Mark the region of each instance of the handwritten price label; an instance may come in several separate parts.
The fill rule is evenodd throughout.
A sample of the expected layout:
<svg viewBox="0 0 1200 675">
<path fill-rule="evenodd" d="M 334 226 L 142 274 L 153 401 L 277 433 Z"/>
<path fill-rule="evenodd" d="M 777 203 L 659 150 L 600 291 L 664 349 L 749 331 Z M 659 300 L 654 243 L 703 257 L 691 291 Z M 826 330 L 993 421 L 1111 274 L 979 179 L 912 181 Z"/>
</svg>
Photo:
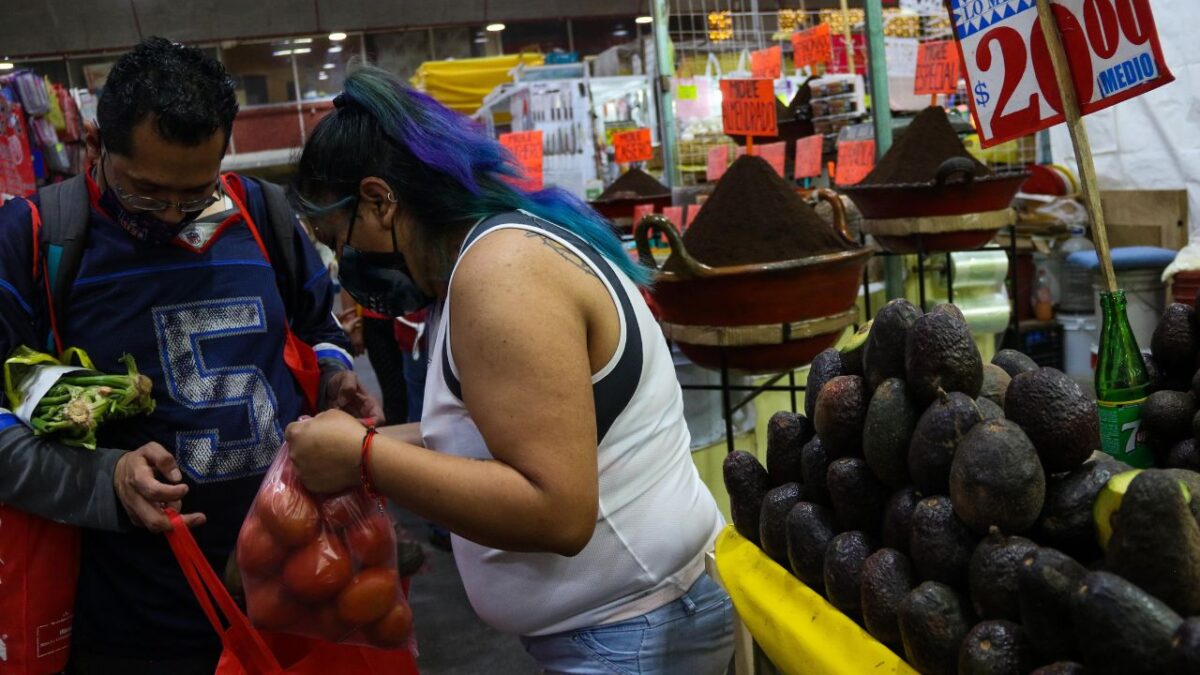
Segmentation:
<svg viewBox="0 0 1200 675">
<path fill-rule="evenodd" d="M 914 95 L 952 94 L 956 92 L 961 69 L 959 55 L 957 48 L 953 40 L 922 42 L 918 48 L 914 84 Z"/>
<path fill-rule="evenodd" d="M 525 190 L 540 190 L 543 185 L 543 134 L 542 130 L 506 133 L 499 136 L 498 141 L 513 154 L 524 170 L 525 180 L 517 184 Z"/>
<path fill-rule="evenodd" d="M 832 47 L 829 24 L 822 23 L 814 28 L 792 34 L 791 38 L 793 49 L 794 63 L 797 68 L 815 65 L 819 63 L 829 63 L 832 57 Z"/>
<path fill-rule="evenodd" d="M 782 50 L 780 46 L 774 46 L 766 49 L 751 52 L 751 70 L 753 77 L 776 79 L 781 78 L 782 68 Z"/>
<path fill-rule="evenodd" d="M 1064 120 L 1061 98 L 1034 0 L 947 0 L 967 73 L 969 99 L 984 148 L 1058 124 Z M 1052 0 L 1053 14 L 1065 48 L 1081 112 L 1086 115 L 1149 91 L 1173 80 L 1163 58 L 1149 0 Z"/>
<path fill-rule="evenodd" d="M 619 164 L 623 164 L 651 159 L 653 155 L 650 132 L 649 128 L 641 128 L 630 131 L 621 132 L 613 134 L 613 140 L 615 155 L 615 161 Z"/>
<path fill-rule="evenodd" d="M 872 126 L 868 124 L 846 126 L 839 132 L 837 144 L 837 160 L 835 176 L 835 183 L 843 186 L 857 183 L 867 176 L 874 167 L 875 163 L 876 148 Z"/>
<path fill-rule="evenodd" d="M 774 89 L 772 79 L 721 79 L 720 84 L 723 96 L 722 110 L 724 133 L 731 135 L 754 136 L 775 136 L 777 132 L 777 124 Z"/>
<path fill-rule="evenodd" d="M 822 168 L 821 164 L 824 139 L 822 135 L 817 134 L 797 140 L 794 172 L 796 178 L 803 178 L 819 176 Z"/>
<path fill-rule="evenodd" d="M 719 180 L 721 176 L 725 173 L 729 163 L 728 153 L 729 147 L 725 145 L 717 145 L 709 148 L 706 160 L 706 180 L 713 182 Z"/>
</svg>

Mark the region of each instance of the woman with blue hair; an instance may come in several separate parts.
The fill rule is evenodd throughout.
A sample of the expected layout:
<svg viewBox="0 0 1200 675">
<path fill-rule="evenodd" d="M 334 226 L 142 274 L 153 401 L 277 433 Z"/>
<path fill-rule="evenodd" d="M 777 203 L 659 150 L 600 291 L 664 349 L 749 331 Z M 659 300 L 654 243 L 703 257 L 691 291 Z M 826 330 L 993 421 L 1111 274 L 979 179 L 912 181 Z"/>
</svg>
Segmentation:
<svg viewBox="0 0 1200 675">
<path fill-rule="evenodd" d="M 514 185 L 521 173 L 508 153 L 473 124 L 383 71 L 365 66 L 350 75 L 332 113 L 317 125 L 300 158 L 296 192 L 319 237 L 340 254 L 341 283 L 364 306 L 392 317 L 433 304 L 425 409 L 420 423 L 381 435 L 345 413 L 329 412 L 291 425 L 285 434 L 300 478 L 311 490 L 330 492 L 364 484 L 413 512 L 451 529 L 456 562 L 473 607 L 492 627 L 517 635 L 547 673 L 725 673 L 733 650 L 730 598 L 703 573 L 703 559 L 723 521 L 691 460 L 681 394 L 667 345 L 639 290 L 649 274 L 630 259 L 605 220 L 574 197 L 556 188 L 528 192 Z"/>
</svg>

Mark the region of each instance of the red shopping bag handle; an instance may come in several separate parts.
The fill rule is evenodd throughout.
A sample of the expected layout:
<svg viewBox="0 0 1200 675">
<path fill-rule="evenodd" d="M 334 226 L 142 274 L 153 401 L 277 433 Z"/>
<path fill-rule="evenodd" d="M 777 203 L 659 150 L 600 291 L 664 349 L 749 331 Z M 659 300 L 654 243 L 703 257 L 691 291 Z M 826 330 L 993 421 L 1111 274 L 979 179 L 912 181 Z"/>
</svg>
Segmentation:
<svg viewBox="0 0 1200 675">
<path fill-rule="evenodd" d="M 221 637 L 224 648 L 234 655 L 249 675 L 265 675 L 283 673 L 282 668 L 261 636 L 251 625 L 248 619 L 236 604 L 204 556 L 180 515 L 172 509 L 164 509 L 173 529 L 165 533 L 169 544 L 193 593 L 214 629 Z M 228 628 L 220 621 L 221 614 L 228 623 Z"/>
</svg>

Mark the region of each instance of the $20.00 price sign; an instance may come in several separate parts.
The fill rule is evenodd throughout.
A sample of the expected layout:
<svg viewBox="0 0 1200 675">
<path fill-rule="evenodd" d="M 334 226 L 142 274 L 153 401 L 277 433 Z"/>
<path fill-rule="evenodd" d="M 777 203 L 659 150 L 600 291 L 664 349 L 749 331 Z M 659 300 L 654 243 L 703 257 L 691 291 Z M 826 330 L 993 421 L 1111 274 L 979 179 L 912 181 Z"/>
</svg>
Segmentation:
<svg viewBox="0 0 1200 675">
<path fill-rule="evenodd" d="M 1058 124 L 1065 119 L 1047 43 L 1041 29 L 1036 0 L 947 0 L 968 76 L 968 96 L 983 148 Z M 1050 0 L 1067 57 L 1082 115 L 1088 114 L 1136 96 L 1173 80 L 1166 67 L 1148 0 Z"/>
</svg>

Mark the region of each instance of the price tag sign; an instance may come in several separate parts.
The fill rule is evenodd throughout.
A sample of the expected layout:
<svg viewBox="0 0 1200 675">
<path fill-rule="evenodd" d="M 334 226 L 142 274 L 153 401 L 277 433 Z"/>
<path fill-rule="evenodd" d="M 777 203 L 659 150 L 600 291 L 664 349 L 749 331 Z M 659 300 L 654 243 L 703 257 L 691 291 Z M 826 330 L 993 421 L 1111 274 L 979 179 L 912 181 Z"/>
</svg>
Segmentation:
<svg viewBox="0 0 1200 675">
<path fill-rule="evenodd" d="M 984 148 L 1055 125 L 1064 120 L 1060 95 L 1034 0 L 947 0 L 967 75 L 969 101 Z M 1149 0 L 1052 0 L 1054 16 L 1064 45 L 1082 115 L 1094 112 L 1149 91 L 1173 80 L 1163 58 Z"/>
<path fill-rule="evenodd" d="M 691 225 L 694 220 L 699 213 L 701 208 L 701 204 L 692 204 L 687 207 L 683 230 L 686 231 Z"/>
<path fill-rule="evenodd" d="M 782 48 L 778 45 L 765 49 L 751 52 L 751 70 L 753 77 L 762 78 L 777 79 L 781 77 L 782 69 Z"/>
<path fill-rule="evenodd" d="M 638 204 L 634 206 L 632 222 L 636 226 L 646 216 L 654 213 L 654 204 L 646 203 L 648 204 Z"/>
<path fill-rule="evenodd" d="M 706 179 L 711 182 L 719 180 L 728 167 L 729 161 L 728 153 L 729 147 L 726 145 L 718 145 L 709 148 L 707 156 L 706 167 Z"/>
<path fill-rule="evenodd" d="M 872 124 L 859 124 L 845 127 L 839 132 L 837 145 L 836 184 L 841 185 L 850 185 L 860 182 L 875 166 L 875 143 Z"/>
<path fill-rule="evenodd" d="M 831 40 L 833 56 L 828 68 L 829 73 L 849 74 L 849 49 L 844 35 L 834 35 Z M 852 41 L 854 50 L 855 74 L 866 75 L 868 62 L 865 37 L 861 34 L 852 34 Z"/>
<path fill-rule="evenodd" d="M 821 163 L 823 148 L 823 136 L 817 134 L 796 140 L 795 171 L 795 179 L 819 176 L 822 168 Z"/>
<path fill-rule="evenodd" d="M 684 228 L 684 214 L 683 216 L 684 206 L 665 206 L 662 212 L 663 216 L 675 226 L 677 230 L 682 232 Z"/>
<path fill-rule="evenodd" d="M 791 37 L 795 67 L 800 68 L 815 65 L 819 63 L 830 63 L 832 56 L 832 47 L 829 24 L 823 23 L 813 28 L 803 31 L 793 33 Z"/>
<path fill-rule="evenodd" d="M 956 92 L 960 75 L 960 60 L 957 48 L 953 40 L 923 42 L 919 45 L 915 70 L 914 95 L 952 94 Z"/>
<path fill-rule="evenodd" d="M 721 79 L 720 84 L 723 96 L 722 109 L 724 132 L 728 135 L 757 136 L 775 136 L 777 132 L 777 122 L 774 89 L 772 80 L 763 78 L 747 78 L 743 79 Z"/>
<path fill-rule="evenodd" d="M 780 177 L 785 177 L 784 172 L 786 153 L 786 141 L 779 141 L 779 142 L 756 145 L 754 148 L 755 155 L 761 158 L 770 164 Z M 747 153 L 745 147 L 739 147 L 735 155 L 740 158 Z"/>
<path fill-rule="evenodd" d="M 498 141 L 511 152 L 523 168 L 525 175 L 525 180 L 517 184 L 524 190 L 540 190 L 543 185 L 543 134 L 541 130 L 500 134 Z"/>
<path fill-rule="evenodd" d="M 650 131 L 648 128 L 641 128 L 630 131 L 621 132 L 613 134 L 613 142 L 615 153 L 615 161 L 619 164 L 624 164 L 652 159 L 653 153 Z"/>
</svg>

